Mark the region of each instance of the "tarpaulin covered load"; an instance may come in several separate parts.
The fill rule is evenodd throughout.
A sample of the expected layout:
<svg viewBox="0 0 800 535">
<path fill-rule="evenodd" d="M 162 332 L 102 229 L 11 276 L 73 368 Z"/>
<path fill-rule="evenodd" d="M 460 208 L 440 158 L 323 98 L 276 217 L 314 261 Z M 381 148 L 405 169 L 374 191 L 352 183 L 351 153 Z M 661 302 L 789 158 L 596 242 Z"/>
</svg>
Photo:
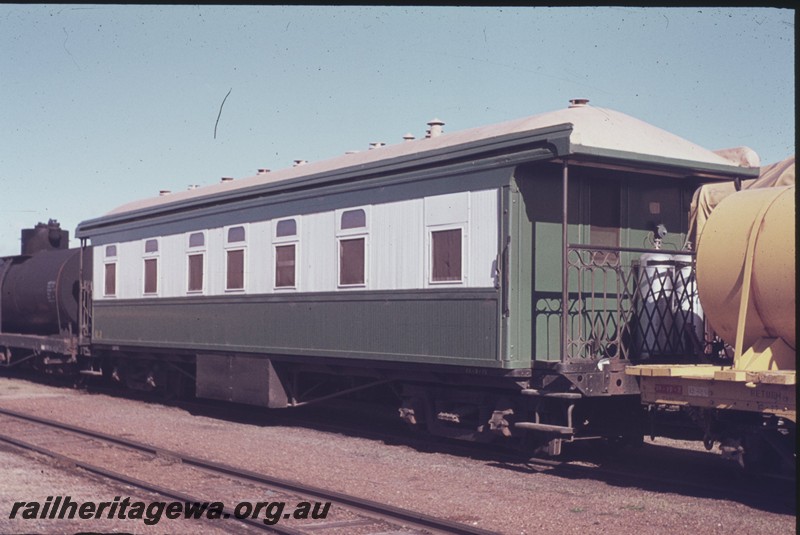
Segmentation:
<svg viewBox="0 0 800 535">
<path fill-rule="evenodd" d="M 723 199 L 736 191 L 735 186 L 733 182 L 706 184 L 695 192 L 691 203 L 689 219 L 689 231 L 688 240 L 695 246 L 709 216 L 713 210 Z M 781 161 L 761 167 L 760 176 L 754 179 L 742 180 L 741 190 L 795 185 L 795 156 L 793 155 Z"/>
</svg>

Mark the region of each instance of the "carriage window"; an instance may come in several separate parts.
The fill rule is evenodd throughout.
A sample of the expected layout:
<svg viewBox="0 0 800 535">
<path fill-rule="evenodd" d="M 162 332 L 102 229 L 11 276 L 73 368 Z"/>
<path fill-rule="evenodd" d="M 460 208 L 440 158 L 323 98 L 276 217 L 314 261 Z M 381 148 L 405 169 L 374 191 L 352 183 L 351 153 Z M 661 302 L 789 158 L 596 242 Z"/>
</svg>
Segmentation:
<svg viewBox="0 0 800 535">
<path fill-rule="evenodd" d="M 292 218 L 278 221 L 275 226 L 274 248 L 275 256 L 275 267 L 274 286 L 276 289 L 283 288 L 296 288 L 297 284 L 296 267 L 297 269 L 298 237 L 298 224 L 296 219 Z"/>
<path fill-rule="evenodd" d="M 595 178 L 590 181 L 591 187 L 590 194 L 590 231 L 589 242 L 593 245 L 616 247 L 620 245 L 621 194 L 620 183 L 616 181 Z"/>
<path fill-rule="evenodd" d="M 231 250 L 227 251 L 227 264 L 226 287 L 227 290 L 239 290 L 244 289 L 244 250 L 240 249 L 238 250 Z"/>
<path fill-rule="evenodd" d="M 343 286 L 346 285 L 361 285 L 365 283 L 365 237 L 350 239 L 342 239 L 339 241 L 340 247 L 340 271 L 339 284 Z"/>
<path fill-rule="evenodd" d="M 230 243 L 245 242 L 245 229 L 241 226 L 236 227 L 232 227 L 228 229 L 227 238 L 227 242 Z"/>
<path fill-rule="evenodd" d="M 188 285 L 187 290 L 190 292 L 199 292 L 203 290 L 203 275 L 204 253 L 199 253 L 197 254 L 192 254 L 188 255 Z"/>
<path fill-rule="evenodd" d="M 158 258 L 147 258 L 144 262 L 144 294 L 156 294 L 158 289 L 157 283 L 158 267 L 157 268 Z"/>
<path fill-rule="evenodd" d="M 205 237 L 203 232 L 198 232 L 190 234 L 189 239 L 189 248 L 202 247 L 205 245 Z"/>
<path fill-rule="evenodd" d="M 462 230 L 459 228 L 431 232 L 431 282 L 453 282 L 462 280 Z"/>
<path fill-rule="evenodd" d="M 349 210 L 342 213 L 341 218 L 341 223 L 340 230 L 363 228 L 366 227 L 366 212 L 362 209 L 357 209 L 355 210 Z"/>
<path fill-rule="evenodd" d="M 297 232 L 296 223 L 295 219 L 286 219 L 278 222 L 276 228 L 276 237 L 282 237 L 295 236 Z"/>
<path fill-rule="evenodd" d="M 196 232 L 189 235 L 188 243 L 187 264 L 188 271 L 187 276 L 187 292 L 202 292 L 204 279 L 205 234 L 202 232 Z"/>
<path fill-rule="evenodd" d="M 339 213 L 337 236 L 339 247 L 338 267 L 339 271 L 339 286 L 364 286 L 366 282 L 367 236 L 367 210 L 362 208 L 343 211 Z"/>
<path fill-rule="evenodd" d="M 157 294 L 158 290 L 158 260 L 159 244 L 158 239 L 150 239 L 145 241 L 144 248 L 144 283 L 143 294 Z"/>
<path fill-rule="evenodd" d="M 231 227 L 227 231 L 226 272 L 226 290 L 243 290 L 245 281 L 245 252 L 244 248 L 246 235 L 244 226 Z"/>
<path fill-rule="evenodd" d="M 116 263 L 105 263 L 104 280 L 104 296 L 116 296 Z"/>
<path fill-rule="evenodd" d="M 287 288 L 295 287 L 296 247 L 295 243 L 286 245 L 279 245 L 275 247 L 276 268 L 275 271 L 275 286 L 278 288 Z"/>
<path fill-rule="evenodd" d="M 117 245 L 107 245 L 105 249 L 104 280 L 104 296 L 116 296 L 116 269 Z"/>
</svg>

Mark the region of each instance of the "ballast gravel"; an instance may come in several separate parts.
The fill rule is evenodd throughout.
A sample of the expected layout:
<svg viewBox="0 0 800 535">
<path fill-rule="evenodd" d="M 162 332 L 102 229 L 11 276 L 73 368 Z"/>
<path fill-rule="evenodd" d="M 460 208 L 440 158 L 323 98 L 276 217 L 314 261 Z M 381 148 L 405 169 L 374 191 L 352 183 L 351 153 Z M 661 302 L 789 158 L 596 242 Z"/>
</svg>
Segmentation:
<svg viewBox="0 0 800 535">
<path fill-rule="evenodd" d="M 796 512 L 726 495 L 708 496 L 708 491 L 663 487 L 651 483 L 635 484 L 602 474 L 563 471 L 550 465 L 537 465 L 447 452 L 440 448 L 422 448 L 398 441 L 376 439 L 367 434 L 336 432 L 304 425 L 288 425 L 283 417 L 251 424 L 193 414 L 184 409 L 61 387 L 48 386 L 16 378 L 0 377 L 0 406 L 109 433 L 212 460 L 406 508 L 505 534 L 591 534 L 640 535 L 670 533 L 713 534 L 796 534 Z M 14 501 L 44 500 L 51 495 L 67 495 L 109 501 L 122 492 L 113 486 L 4 446 L 0 448 L 0 533 L 30 532 L 115 531 L 142 533 L 192 533 L 186 523 L 162 523 L 153 528 L 120 520 L 86 521 L 80 524 L 59 525 L 8 518 Z M 643 448 L 664 448 L 665 455 L 657 463 L 675 463 L 667 468 L 677 473 L 694 469 L 658 443 Z M 205 524 L 201 531 L 237 532 L 239 527 Z M 710 463 L 719 461 L 708 454 Z M 706 455 L 693 450 L 693 456 Z"/>
</svg>

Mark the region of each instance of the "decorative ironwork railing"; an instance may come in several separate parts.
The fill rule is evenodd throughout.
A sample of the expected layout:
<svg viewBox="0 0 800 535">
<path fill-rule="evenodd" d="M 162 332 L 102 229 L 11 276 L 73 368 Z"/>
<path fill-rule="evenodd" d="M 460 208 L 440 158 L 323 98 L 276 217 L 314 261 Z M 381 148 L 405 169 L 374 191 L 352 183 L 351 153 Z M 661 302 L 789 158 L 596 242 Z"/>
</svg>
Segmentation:
<svg viewBox="0 0 800 535">
<path fill-rule="evenodd" d="M 89 345 L 91 341 L 92 315 L 92 294 L 93 288 L 91 280 L 80 280 L 79 317 L 79 345 L 83 347 Z"/>
<path fill-rule="evenodd" d="M 574 361 L 595 360 L 618 357 L 627 360 L 697 355 L 704 350 L 704 326 L 695 277 L 695 253 L 691 251 L 671 251 L 660 249 L 617 248 L 586 245 L 569 245 L 567 249 L 567 275 L 568 301 L 566 315 L 562 308 L 562 321 L 567 321 L 566 340 L 562 340 L 564 359 Z"/>
</svg>

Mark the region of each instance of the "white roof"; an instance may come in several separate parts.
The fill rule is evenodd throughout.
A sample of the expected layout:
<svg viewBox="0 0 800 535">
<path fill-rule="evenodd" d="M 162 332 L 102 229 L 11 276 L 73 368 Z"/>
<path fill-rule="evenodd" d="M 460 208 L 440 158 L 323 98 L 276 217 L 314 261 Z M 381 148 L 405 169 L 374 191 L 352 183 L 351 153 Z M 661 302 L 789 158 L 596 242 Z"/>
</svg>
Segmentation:
<svg viewBox="0 0 800 535">
<path fill-rule="evenodd" d="M 132 202 L 112 210 L 108 216 L 217 194 L 331 171 L 356 166 L 361 166 L 382 160 L 412 155 L 506 135 L 528 132 L 534 134 L 537 130 L 558 125 L 572 126 L 570 137 L 571 152 L 581 152 L 581 148 L 610 150 L 669 159 L 682 160 L 706 164 L 733 166 L 733 162 L 717 154 L 661 129 L 617 111 L 586 105 L 578 105 L 559 110 L 501 123 L 450 133 L 445 133 L 435 137 L 403 142 L 371 150 L 344 155 L 327 160 L 308 163 L 294 167 L 171 194 Z"/>
</svg>

